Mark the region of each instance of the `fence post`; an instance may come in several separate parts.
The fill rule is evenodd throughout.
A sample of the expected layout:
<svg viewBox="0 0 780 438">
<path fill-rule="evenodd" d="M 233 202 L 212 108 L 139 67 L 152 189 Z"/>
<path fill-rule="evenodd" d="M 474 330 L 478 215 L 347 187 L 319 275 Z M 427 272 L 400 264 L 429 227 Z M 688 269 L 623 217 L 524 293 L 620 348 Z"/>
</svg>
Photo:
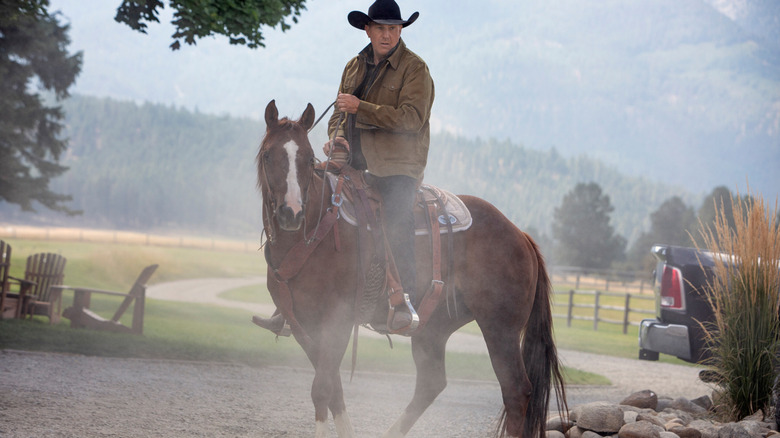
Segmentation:
<svg viewBox="0 0 780 438">
<path fill-rule="evenodd" d="M 629 317 L 630 301 L 630 297 L 631 297 L 630 293 L 626 293 L 625 300 L 625 309 L 624 313 L 623 330 L 623 334 L 627 334 L 627 328 L 629 324 Z"/>
<path fill-rule="evenodd" d="M 598 327 L 599 317 L 599 308 L 600 296 L 601 292 L 597 290 L 595 293 L 594 314 L 594 331 L 597 331 Z"/>
<path fill-rule="evenodd" d="M 567 317 L 567 327 L 571 327 L 571 324 L 573 316 L 573 302 L 575 291 L 573 289 L 569 291 L 569 299 Z"/>
<path fill-rule="evenodd" d="M 609 278 L 608 276 L 605 280 L 605 291 L 609 292 Z"/>
<path fill-rule="evenodd" d="M 578 273 L 577 272 L 576 277 L 575 289 L 579 289 L 580 287 L 580 274 Z"/>
</svg>

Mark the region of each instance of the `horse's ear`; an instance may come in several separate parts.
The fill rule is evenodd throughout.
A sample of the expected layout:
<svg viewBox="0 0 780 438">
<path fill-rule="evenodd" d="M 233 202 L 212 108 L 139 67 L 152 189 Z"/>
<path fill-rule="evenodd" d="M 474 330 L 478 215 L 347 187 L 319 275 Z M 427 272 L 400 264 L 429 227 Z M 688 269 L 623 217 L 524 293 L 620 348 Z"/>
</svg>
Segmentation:
<svg viewBox="0 0 780 438">
<path fill-rule="evenodd" d="M 271 127 L 278 125 L 278 112 L 277 108 L 275 104 L 275 100 L 271 100 L 268 104 L 265 111 L 265 119 L 267 126 L 267 130 L 270 130 Z"/>
<path fill-rule="evenodd" d="M 307 106 L 299 120 L 299 124 L 307 131 L 313 126 L 315 118 L 315 111 L 311 103 L 308 103 Z"/>
</svg>

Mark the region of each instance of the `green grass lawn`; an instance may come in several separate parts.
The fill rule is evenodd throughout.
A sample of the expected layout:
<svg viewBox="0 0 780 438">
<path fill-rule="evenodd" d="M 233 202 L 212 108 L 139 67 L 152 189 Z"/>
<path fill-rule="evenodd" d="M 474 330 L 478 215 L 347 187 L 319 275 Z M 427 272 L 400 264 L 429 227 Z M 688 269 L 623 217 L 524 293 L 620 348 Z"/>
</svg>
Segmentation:
<svg viewBox="0 0 780 438">
<path fill-rule="evenodd" d="M 185 304 L 148 299 L 143 336 L 70 329 L 66 320 L 55 326 L 49 326 L 46 319 L 38 317 L 33 321 L 0 320 L 0 348 L 64 352 L 88 355 L 238 362 L 254 366 L 275 365 L 310 366 L 300 347 L 290 338 L 278 338 L 250 323 L 251 312 L 196 304 Z M 67 257 L 65 283 L 72 286 L 82 286 L 126 292 L 142 268 L 152 262 L 161 265 L 149 284 L 189 278 L 255 276 L 265 274 L 265 263 L 261 252 L 225 252 L 206 250 L 79 242 L 55 242 L 6 239 L 13 246 L 12 275 L 23 276 L 25 256 L 38 252 L 55 252 Z M 634 358 L 637 354 L 636 327 L 625 336 L 620 327 L 602 324 L 595 333 L 590 322 L 576 321 L 568 328 L 565 320 L 555 319 L 555 334 L 559 348 L 569 349 Z M 389 349 L 387 341 L 361 338 L 359 344 L 358 369 L 406 373 L 414 373 L 409 344 L 396 342 L 393 349 Z M 495 379 L 487 356 L 459 353 L 447 353 L 448 375 L 454 378 Z M 222 298 L 246 302 L 271 303 L 268 291 L 252 286 L 224 292 Z M 100 314 L 109 318 L 118 306 L 121 298 L 94 295 L 91 308 Z M 569 384 L 608 384 L 607 378 L 572 369 L 566 369 Z M 461 330 L 479 334 L 479 328 L 472 322 Z M 69 306 L 73 296 L 66 293 L 63 299 L 63 306 Z M 344 361 L 346 369 L 350 366 L 349 350 Z M 129 326 L 129 310 L 122 321 Z"/>
</svg>

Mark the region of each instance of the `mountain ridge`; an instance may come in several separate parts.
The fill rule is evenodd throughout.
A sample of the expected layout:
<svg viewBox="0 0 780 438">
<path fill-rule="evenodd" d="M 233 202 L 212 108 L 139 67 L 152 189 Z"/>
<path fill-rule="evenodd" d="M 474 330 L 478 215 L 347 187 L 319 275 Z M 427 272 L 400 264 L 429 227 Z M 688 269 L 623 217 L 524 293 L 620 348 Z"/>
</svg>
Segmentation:
<svg viewBox="0 0 780 438">
<path fill-rule="evenodd" d="M 69 226 L 85 226 L 143 231 L 188 230 L 195 232 L 231 236 L 256 235 L 261 228 L 260 197 L 256 190 L 255 157 L 265 125 L 252 119 L 209 115 L 167 105 L 124 101 L 75 95 L 65 102 L 67 135 L 71 145 L 61 163 L 71 168 L 51 184 L 53 191 L 73 195 L 71 208 L 84 211 L 83 216 L 72 218 L 44 210 L 29 215 L 8 204 L 0 204 L 0 216 L 4 221 Z M 665 200 L 675 195 L 698 207 L 700 197 L 681 188 L 653 182 L 641 176 L 624 174 L 614 167 L 585 157 L 564 157 L 555 150 L 539 151 L 508 141 L 472 139 L 444 133 L 432 135 L 425 181 L 456 193 L 479 196 L 492 203 L 520 228 L 538 237 L 548 235 L 554 209 L 561 204 L 563 196 L 578 183 L 597 182 L 616 208 L 611 221 L 618 233 L 633 241 L 645 229 L 651 213 Z M 315 154 L 324 160 L 320 145 L 313 143 Z M 313 131 L 311 139 L 321 135 Z"/>
<path fill-rule="evenodd" d="M 537 150 L 555 149 L 566 157 L 588 156 L 655 181 L 685 186 L 687 190 L 701 193 L 716 185 L 745 189 L 746 184 L 772 198 L 780 194 L 780 176 L 774 170 L 780 163 L 780 50 L 772 41 L 780 3 L 763 0 L 660 0 L 652 2 L 605 0 L 578 0 L 510 2 L 506 0 L 459 4 L 455 9 L 443 0 L 416 2 L 398 0 L 404 13 L 420 10 L 420 20 L 404 31 L 403 40 L 429 63 L 437 88 L 432 118 L 432 129 L 474 138 L 507 139 Z M 164 14 L 145 36 L 113 22 L 112 2 L 55 0 L 51 4 L 72 21 L 73 48 L 85 50 L 85 70 L 73 90 L 77 93 L 175 105 L 212 114 L 228 114 L 260 120 L 266 103 L 275 98 L 282 113 L 298 113 L 310 101 L 319 112 L 332 100 L 344 63 L 368 42 L 364 34 L 345 23 L 348 10 L 366 8 L 366 1 L 340 0 L 326 3 L 310 0 L 298 23 L 286 32 L 266 31 L 267 48 L 255 51 L 227 45 L 223 38 L 204 39 L 175 53 L 168 50 L 170 27 Z M 742 5 L 730 15 L 728 5 Z"/>
</svg>

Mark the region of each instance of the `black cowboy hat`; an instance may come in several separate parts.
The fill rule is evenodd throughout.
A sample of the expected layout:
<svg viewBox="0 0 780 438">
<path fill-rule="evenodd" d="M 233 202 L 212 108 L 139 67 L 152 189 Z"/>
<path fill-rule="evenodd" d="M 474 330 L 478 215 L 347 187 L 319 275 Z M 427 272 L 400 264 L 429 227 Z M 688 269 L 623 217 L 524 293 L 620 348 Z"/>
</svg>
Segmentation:
<svg viewBox="0 0 780 438">
<path fill-rule="evenodd" d="M 348 14 L 348 21 L 354 27 L 363 30 L 368 23 L 373 22 L 381 24 L 399 24 L 405 27 L 413 23 L 419 17 L 419 12 L 414 12 L 405 22 L 401 17 L 400 8 L 394 0 L 377 0 L 368 8 L 368 14 L 358 11 L 353 11 Z"/>
</svg>

